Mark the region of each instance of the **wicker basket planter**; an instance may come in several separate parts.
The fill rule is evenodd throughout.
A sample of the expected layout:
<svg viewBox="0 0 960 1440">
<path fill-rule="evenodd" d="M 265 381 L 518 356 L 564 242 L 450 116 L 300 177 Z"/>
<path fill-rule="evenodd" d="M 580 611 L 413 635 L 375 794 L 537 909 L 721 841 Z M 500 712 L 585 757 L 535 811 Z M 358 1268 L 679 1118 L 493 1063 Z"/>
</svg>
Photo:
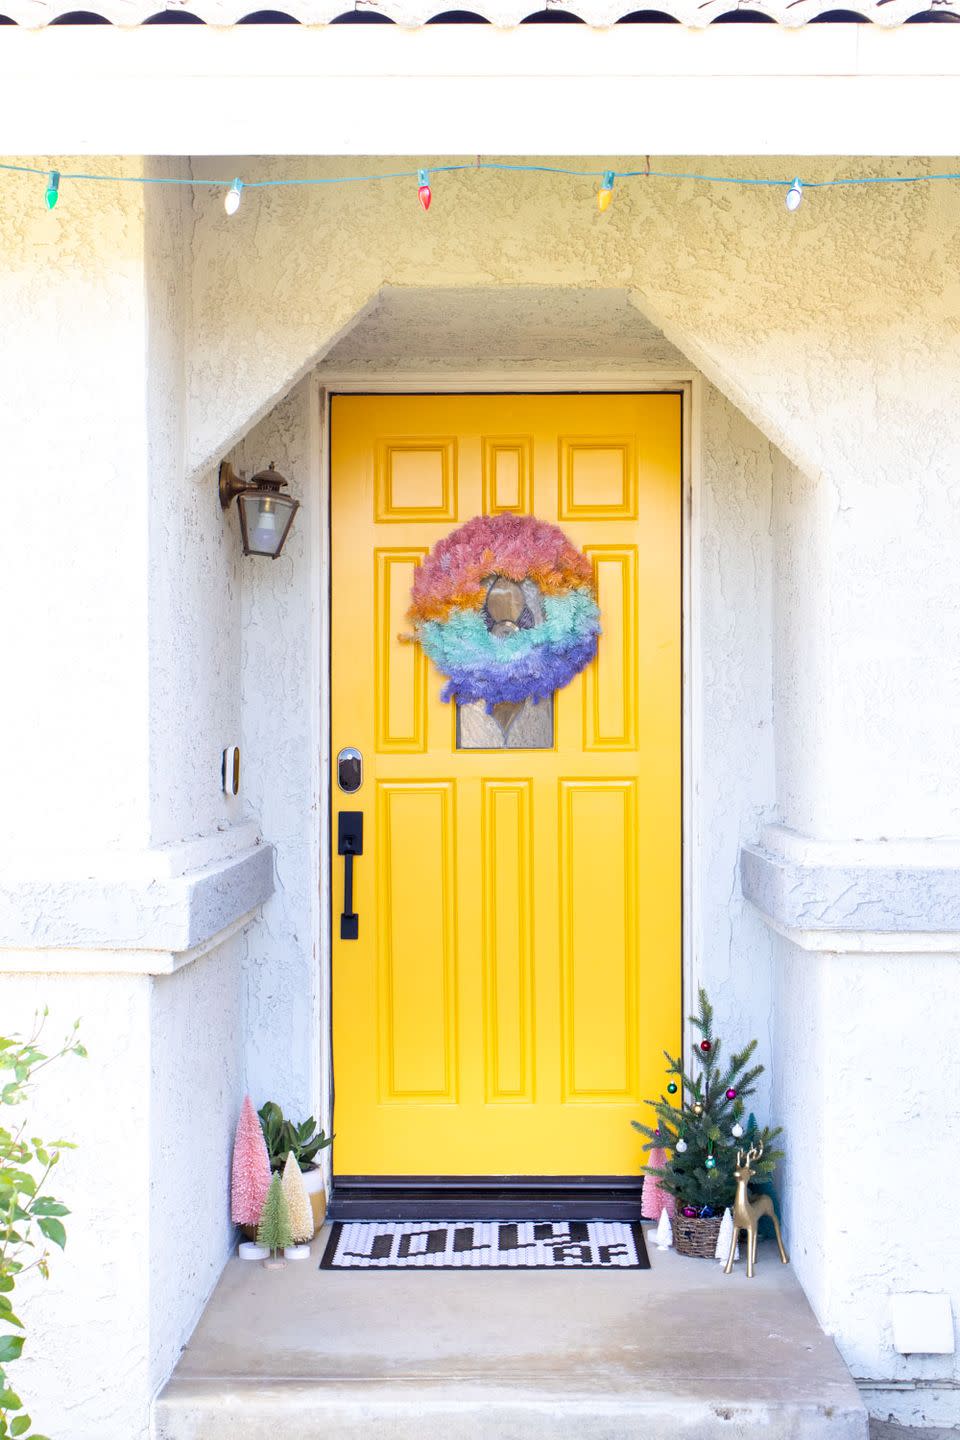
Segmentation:
<svg viewBox="0 0 960 1440">
<path fill-rule="evenodd" d="M 699 1258 L 714 1259 L 716 1247 L 721 1225 L 722 1217 L 704 1218 L 689 1218 L 678 1212 L 673 1220 L 674 1246 L 678 1254 Z"/>
</svg>

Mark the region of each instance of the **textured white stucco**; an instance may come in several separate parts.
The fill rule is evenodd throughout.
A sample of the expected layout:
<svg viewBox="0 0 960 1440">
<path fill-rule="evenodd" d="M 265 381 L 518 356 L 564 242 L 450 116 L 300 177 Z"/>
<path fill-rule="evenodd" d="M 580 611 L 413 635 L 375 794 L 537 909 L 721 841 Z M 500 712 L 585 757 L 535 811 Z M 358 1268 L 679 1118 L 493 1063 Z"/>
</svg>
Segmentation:
<svg viewBox="0 0 960 1440">
<path fill-rule="evenodd" d="M 64 875 L 158 874 L 165 846 L 211 841 L 252 820 L 277 847 L 277 890 L 260 925 L 171 977 L 3 978 L 3 1022 L 39 1001 L 91 1014 L 87 1079 L 53 1105 L 58 1130 L 76 1112 L 76 1263 L 35 1306 L 37 1346 L 30 1365 L 51 1408 L 37 1420 L 78 1440 L 140 1437 L 149 1395 L 187 1332 L 225 1247 L 224 1158 L 242 1088 L 312 1109 L 324 1099 L 321 718 L 324 561 L 315 365 L 369 315 L 373 333 L 353 350 L 352 372 L 457 366 L 467 370 L 598 361 L 605 336 L 635 364 L 679 350 L 703 372 L 700 476 L 691 528 L 695 790 L 692 800 L 694 973 L 716 992 L 720 1018 L 773 1041 L 775 1112 L 789 1126 L 788 1218 L 799 1271 L 822 1318 L 864 1376 L 956 1379 L 950 1359 L 898 1361 L 890 1348 L 883 1303 L 893 1286 L 960 1288 L 949 1205 L 923 1207 L 925 1259 L 909 1268 L 898 1209 L 863 1197 L 916 1135 L 929 1152 L 956 1117 L 941 1078 L 952 1059 L 946 994 L 957 957 L 806 955 L 769 937 L 736 888 L 738 845 L 772 819 L 832 843 L 958 835 L 959 608 L 950 537 L 958 532 L 960 433 L 960 209 L 950 188 L 810 193 L 792 218 L 770 191 L 719 191 L 700 185 L 622 187 L 608 216 L 599 217 L 590 189 L 548 176 L 438 179 L 429 216 L 407 186 L 249 193 L 232 221 L 213 192 L 143 199 L 139 187 L 76 188 L 48 215 L 32 182 L 11 180 L 0 226 L 7 468 L 35 482 L 22 493 L 29 543 L 5 561 L 3 581 L 17 703 L 6 708 L 3 782 L 8 847 L 60 896 Z M 215 503 L 215 465 L 229 445 L 248 472 L 273 458 L 305 504 L 278 562 L 241 561 L 233 514 L 225 521 Z M 482 335 L 511 354 L 479 354 L 465 322 L 492 287 L 520 288 L 543 327 L 533 343 L 502 315 Z M 332 172 L 340 162 L 291 158 L 193 162 L 202 174 Z M 432 342 L 426 311 L 383 288 L 457 293 Z M 239 739 L 245 754 L 240 798 L 219 793 L 219 751 Z M 150 1280 L 148 1263 L 171 1251 L 178 1279 Z M 545 290 L 565 291 L 552 327 Z M 143 162 L 112 160 L 99 168 L 137 172 Z M 186 1194 L 188 1219 L 175 1219 L 173 1192 Z M 633 330 L 615 293 L 638 312 Z M 88 1300 L 98 1324 L 75 1318 Z"/>
<path fill-rule="evenodd" d="M 307 379 L 291 392 L 230 457 L 235 467 L 250 475 L 273 461 L 303 505 L 281 556 L 275 561 L 251 560 L 243 569 L 241 613 L 243 791 L 276 847 L 276 892 L 264 908 L 262 921 L 247 933 L 248 1079 L 257 1106 L 272 1098 L 293 1115 L 318 1114 L 326 1091 L 320 1009 L 326 936 L 321 939 L 319 855 L 325 816 L 319 778 L 326 770 L 320 747 L 321 694 L 327 693 L 320 647 L 320 616 L 326 599 L 326 578 L 318 559 L 324 520 L 318 493 L 320 405 L 318 387 Z"/>
<path fill-rule="evenodd" d="M 779 1058 L 775 1078 L 776 1110 L 790 1137 L 786 1199 L 792 1261 L 824 1327 L 836 1335 L 854 1376 L 869 1382 L 863 1390 L 871 1412 L 914 1425 L 960 1425 L 960 1387 L 955 1355 L 900 1355 L 894 1350 L 888 1296 L 913 1291 L 960 1295 L 960 1251 L 950 1238 L 947 1199 L 960 1183 L 960 1156 L 951 1138 L 957 1132 L 956 1069 L 956 955 L 810 955 L 784 939 L 776 939 L 773 1023 Z"/>
<path fill-rule="evenodd" d="M 29 1281 L 22 1311 L 29 1339 L 15 1381 L 39 1431 L 71 1440 L 147 1440 L 150 1396 L 169 1372 L 217 1278 L 233 1237 L 228 1211 L 227 1162 L 243 1081 L 244 1027 L 239 938 L 175 976 L 4 976 L 0 981 L 2 1033 L 29 1028 L 37 1005 L 51 1007 L 44 1036 L 50 1043 L 66 1033 L 78 1017 L 90 1059 L 69 1058 L 44 1073 L 32 1105 L 31 1132 L 73 1140 L 78 1148 L 64 1157 L 53 1190 L 70 1208 L 66 1251 L 54 1257 L 50 1282 Z"/>
<path fill-rule="evenodd" d="M 607 216 L 598 216 L 590 185 L 558 176 L 437 176 L 430 214 L 420 214 L 409 183 L 272 191 L 247 196 L 239 214 L 228 222 L 215 195 L 196 194 L 194 205 L 195 255 L 189 374 L 192 464 L 206 464 L 328 349 L 382 286 L 538 285 L 626 287 L 637 306 L 814 481 L 811 552 L 821 584 L 811 611 L 821 648 L 816 723 L 806 741 L 807 767 L 818 783 L 804 798 L 802 827 L 823 836 L 932 835 L 960 831 L 960 791 L 940 783 L 953 764 L 960 675 L 922 663 L 934 615 L 943 654 L 957 650 L 957 582 L 951 569 L 926 564 L 926 548 L 957 524 L 957 492 L 950 479 L 960 451 L 958 432 L 960 204 L 956 188 L 873 186 L 854 191 L 809 192 L 797 215 L 787 215 L 780 196 L 765 189 L 729 190 L 695 181 L 620 188 Z M 195 162 L 199 174 L 320 175 L 344 169 L 335 159 L 229 159 Z M 841 162 L 741 162 L 739 172 L 757 178 L 804 169 L 812 178 L 836 176 Z M 719 160 L 657 158 L 656 166 L 717 173 Z M 879 176 L 894 173 L 893 161 L 844 161 L 841 168 Z M 351 171 L 392 168 L 392 160 L 349 161 Z M 642 168 L 643 157 L 606 157 L 612 168 Z M 884 774 L 884 804 L 878 814 L 876 771 Z M 922 174 L 932 162 L 913 161 L 903 169 Z"/>
<path fill-rule="evenodd" d="M 821 1322 L 836 1338 L 873 1414 L 911 1425 L 960 1425 L 960 1367 L 956 1355 L 900 1355 L 894 1349 L 888 1297 L 903 1291 L 947 1293 L 956 1317 L 960 1303 L 960 1257 L 945 1197 L 960 1184 L 960 1101 L 956 1085 L 956 918 L 951 896 L 957 873 L 956 827 L 949 811 L 956 797 L 956 760 L 940 747 L 955 738 L 956 717 L 942 706 L 956 679 L 954 574 L 943 562 L 942 537 L 956 532 L 953 441 L 939 417 L 931 435 L 928 414 L 910 440 L 906 409 L 913 382 L 904 370 L 901 405 L 868 392 L 863 405 L 886 438 L 882 456 L 871 453 L 859 475 L 806 477 L 781 455 L 774 455 L 773 512 L 774 563 L 773 650 L 777 814 L 782 825 L 757 838 L 786 867 L 780 921 L 787 934 L 774 936 L 771 1031 L 775 1045 L 774 1108 L 789 1137 L 783 1200 L 793 1262 Z M 938 376 L 929 399 L 941 398 L 958 377 L 954 368 Z M 926 771 L 932 750 L 940 752 L 941 774 Z M 843 713 L 823 700 L 843 694 Z M 954 330 L 944 313 L 941 342 Z M 872 814 L 865 805 L 869 782 L 874 788 Z M 937 671 L 943 678 L 942 694 L 932 694 Z M 845 825 L 823 822 L 846 811 Z"/>
<path fill-rule="evenodd" d="M 8 475 L 20 477 L 19 540 L 5 549 L 2 576 L 6 689 L 0 767 L 4 801 L 0 867 L 4 912 L 0 1032 L 26 1028 L 36 1007 L 50 1004 L 53 1037 L 80 1015 L 90 1059 L 50 1071 L 38 1093 L 36 1131 L 74 1138 L 80 1147 L 63 1165 L 61 1187 L 71 1210 L 68 1246 L 48 1286 L 34 1286 L 25 1303 L 31 1341 L 17 1376 L 39 1430 L 74 1440 L 139 1440 L 147 1435 L 150 1397 L 176 1358 L 220 1269 L 232 1236 L 226 1208 L 226 1160 L 244 1084 L 245 1004 L 242 938 L 209 948 L 219 932 L 234 930 L 272 888 L 272 855 L 242 805 L 221 794 L 220 752 L 240 731 L 239 601 L 236 586 L 237 546 L 221 520 L 213 476 L 200 486 L 185 469 L 185 213 L 179 191 L 130 185 L 74 190 L 53 213 L 33 203 L 0 207 L 0 304 L 5 322 L 0 362 Z M 193 961 L 177 974 L 152 979 L 145 971 L 175 969 L 186 957 Z M 150 163 L 122 161 L 116 173 L 141 173 Z"/>
</svg>

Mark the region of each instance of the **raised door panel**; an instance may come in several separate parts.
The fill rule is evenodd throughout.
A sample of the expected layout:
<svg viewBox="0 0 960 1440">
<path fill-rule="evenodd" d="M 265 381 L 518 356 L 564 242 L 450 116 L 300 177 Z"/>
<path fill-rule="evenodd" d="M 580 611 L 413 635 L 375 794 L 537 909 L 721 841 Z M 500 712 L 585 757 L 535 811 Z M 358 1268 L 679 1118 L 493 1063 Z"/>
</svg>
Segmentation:
<svg viewBox="0 0 960 1440">
<path fill-rule="evenodd" d="M 456 1012 L 457 998 L 455 860 L 456 828 L 454 782 L 439 780 L 432 783 L 380 782 L 377 787 L 377 829 L 376 838 L 378 961 L 378 1004 L 381 1101 L 456 1102 L 458 1085 Z"/>
<path fill-rule="evenodd" d="M 533 1098 L 534 1033 L 533 952 L 532 786 L 530 780 L 491 780 L 482 782 L 482 850 L 485 1091 L 487 1101 L 531 1102 Z"/>
<path fill-rule="evenodd" d="M 564 1100 L 600 1103 L 637 1097 L 637 1088 L 637 930 L 636 779 L 626 778 L 606 780 L 566 779 L 560 781 L 560 837 L 562 1046 Z"/>
</svg>

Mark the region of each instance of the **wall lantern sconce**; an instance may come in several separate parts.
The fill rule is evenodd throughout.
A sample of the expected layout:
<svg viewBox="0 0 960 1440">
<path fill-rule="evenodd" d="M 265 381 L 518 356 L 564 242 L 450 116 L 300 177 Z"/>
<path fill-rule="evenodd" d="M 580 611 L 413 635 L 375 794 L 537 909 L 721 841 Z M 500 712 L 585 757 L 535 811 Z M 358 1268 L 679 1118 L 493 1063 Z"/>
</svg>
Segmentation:
<svg viewBox="0 0 960 1440">
<path fill-rule="evenodd" d="M 235 497 L 238 503 L 244 555 L 279 556 L 301 502 L 279 492 L 289 482 L 276 471 L 272 462 L 267 469 L 259 472 L 247 481 L 235 472 L 229 462 L 223 461 L 219 473 L 219 496 L 222 509 L 227 512 Z"/>
</svg>

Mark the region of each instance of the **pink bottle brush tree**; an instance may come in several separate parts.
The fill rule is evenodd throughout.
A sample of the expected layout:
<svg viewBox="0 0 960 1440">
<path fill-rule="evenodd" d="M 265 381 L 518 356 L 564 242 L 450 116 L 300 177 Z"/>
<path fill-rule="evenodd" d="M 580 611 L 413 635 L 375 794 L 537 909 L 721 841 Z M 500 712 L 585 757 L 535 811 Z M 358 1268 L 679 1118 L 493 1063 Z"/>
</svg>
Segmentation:
<svg viewBox="0 0 960 1440">
<path fill-rule="evenodd" d="M 669 1217 L 673 1218 L 675 1214 L 675 1198 L 661 1186 L 660 1176 L 650 1173 L 650 1169 L 662 1170 L 666 1160 L 666 1151 L 662 1148 L 653 1148 L 650 1153 L 647 1169 L 643 1179 L 641 1214 L 644 1219 L 657 1222 L 665 1209 Z"/>
<path fill-rule="evenodd" d="M 243 1226 L 257 1226 L 271 1182 L 271 1172 L 268 1154 L 260 1123 L 249 1096 L 245 1096 L 238 1122 L 233 1151 L 231 1197 L 231 1212 L 234 1223 Z"/>
</svg>

